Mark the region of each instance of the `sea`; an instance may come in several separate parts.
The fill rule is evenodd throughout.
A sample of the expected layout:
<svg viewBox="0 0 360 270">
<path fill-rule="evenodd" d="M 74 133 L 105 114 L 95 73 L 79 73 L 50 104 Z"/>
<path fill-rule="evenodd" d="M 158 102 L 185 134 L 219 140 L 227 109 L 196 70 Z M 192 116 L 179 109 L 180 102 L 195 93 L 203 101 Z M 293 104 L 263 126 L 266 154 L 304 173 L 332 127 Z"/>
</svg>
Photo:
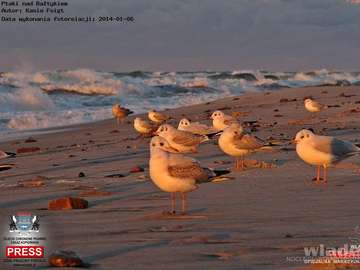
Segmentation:
<svg viewBox="0 0 360 270">
<path fill-rule="evenodd" d="M 64 127 L 75 124 L 91 122 L 111 118 L 111 106 L 115 103 L 119 103 L 137 113 L 142 113 L 152 109 L 160 110 L 188 105 L 197 104 L 231 96 L 241 95 L 247 92 L 275 91 L 284 88 L 292 88 L 327 85 L 341 86 L 360 85 L 360 72 L 349 72 L 323 69 L 308 71 L 277 71 L 255 70 L 167 72 L 160 71 L 154 72 L 137 71 L 129 72 L 113 72 L 89 69 L 68 69 L 64 70 L 31 71 L 18 71 L 0 72 L 0 137 L 19 133 L 56 127 Z"/>
</svg>

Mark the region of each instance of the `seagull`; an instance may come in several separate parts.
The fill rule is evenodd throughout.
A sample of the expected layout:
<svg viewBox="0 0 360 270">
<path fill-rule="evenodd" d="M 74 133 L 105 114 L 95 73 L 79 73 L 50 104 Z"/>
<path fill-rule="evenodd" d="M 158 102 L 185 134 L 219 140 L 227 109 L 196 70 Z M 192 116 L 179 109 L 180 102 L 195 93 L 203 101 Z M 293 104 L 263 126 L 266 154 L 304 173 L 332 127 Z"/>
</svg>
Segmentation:
<svg viewBox="0 0 360 270">
<path fill-rule="evenodd" d="M 134 128 L 140 135 L 140 136 L 144 137 L 152 135 L 156 130 L 156 126 L 155 126 L 147 121 L 139 117 L 136 117 L 133 122 Z"/>
<path fill-rule="evenodd" d="M 222 131 L 228 127 L 233 123 L 237 123 L 237 120 L 233 117 L 229 115 L 227 115 L 221 111 L 219 110 L 216 111 L 212 113 L 211 118 L 213 121 L 213 127 L 218 131 Z"/>
<path fill-rule="evenodd" d="M 121 107 L 121 105 L 119 104 L 114 104 L 112 108 L 112 113 L 114 117 L 115 119 L 116 117 L 117 123 L 118 125 L 123 122 L 123 121 L 128 115 L 133 113 L 132 111 L 126 108 Z"/>
<path fill-rule="evenodd" d="M 161 124 L 165 122 L 170 119 L 170 116 L 164 114 L 156 111 L 154 110 L 150 110 L 148 113 L 148 117 L 149 119 L 157 124 Z"/>
<path fill-rule="evenodd" d="M 272 148 L 268 146 L 265 146 L 265 143 L 256 137 L 249 134 L 245 134 L 243 129 L 240 124 L 236 123 L 237 124 L 232 124 L 227 128 L 223 132 L 219 138 L 218 143 L 219 141 L 219 146 L 223 152 L 235 158 L 235 162 L 234 166 L 236 170 L 244 170 L 244 156 L 256 151 L 267 150 L 272 150 Z M 241 162 L 239 166 L 239 156 L 241 158 Z"/>
<path fill-rule="evenodd" d="M 185 214 L 187 209 L 186 200 L 186 194 L 197 189 L 200 183 L 210 182 L 222 175 L 229 173 L 230 172 L 225 170 L 219 171 L 215 171 L 211 169 L 202 167 L 197 160 L 177 153 L 177 151 L 169 144 L 165 138 L 158 136 L 156 136 L 151 139 L 150 146 L 150 159 L 149 163 L 150 177 L 156 186 L 163 191 L 170 193 L 171 205 L 171 210 L 170 214 L 175 214 L 175 207 L 176 193 L 179 192 L 182 200 L 182 214 Z"/>
<path fill-rule="evenodd" d="M 1 151 L 0 149 L 0 159 L 3 159 L 11 157 L 15 157 L 17 155 L 14 153 Z"/>
<path fill-rule="evenodd" d="M 210 127 L 205 124 L 202 124 L 198 122 L 190 122 L 190 120 L 189 120 L 185 118 L 181 119 L 178 126 L 178 130 L 181 130 L 190 132 L 194 134 L 201 135 L 210 135 L 218 133 L 218 130 L 213 127 Z"/>
<path fill-rule="evenodd" d="M 162 124 L 158 129 L 155 134 L 165 138 L 171 146 L 171 147 L 175 149 L 181 153 L 197 153 L 197 149 L 199 144 L 203 142 L 210 140 L 206 135 L 199 135 L 186 131 L 179 130 L 172 126 L 168 124 Z"/>
<path fill-rule="evenodd" d="M 306 109 L 307 110 L 312 113 L 320 112 L 323 109 L 327 108 L 327 106 L 319 103 L 316 101 L 309 98 L 308 98 L 304 100 L 304 105 Z"/>
<path fill-rule="evenodd" d="M 317 170 L 316 181 L 318 184 L 320 181 L 320 167 L 323 166 L 323 178 L 324 182 L 327 182 L 327 176 L 326 169 L 331 166 L 349 157 L 360 153 L 360 148 L 350 142 L 341 140 L 334 137 L 326 136 L 321 136 L 314 134 L 311 130 L 303 129 L 297 133 L 294 142 L 296 145 L 296 151 L 299 157 L 308 164 L 317 166 Z"/>
</svg>

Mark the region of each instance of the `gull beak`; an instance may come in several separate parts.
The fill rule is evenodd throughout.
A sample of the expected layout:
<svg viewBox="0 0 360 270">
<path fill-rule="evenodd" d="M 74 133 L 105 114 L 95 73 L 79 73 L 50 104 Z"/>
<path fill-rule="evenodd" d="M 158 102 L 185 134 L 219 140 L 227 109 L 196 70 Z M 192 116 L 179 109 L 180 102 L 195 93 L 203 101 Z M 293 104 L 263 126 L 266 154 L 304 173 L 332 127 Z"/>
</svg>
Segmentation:
<svg viewBox="0 0 360 270">
<path fill-rule="evenodd" d="M 291 145 L 292 144 L 296 145 L 298 142 L 299 141 L 295 139 L 291 141 Z"/>
</svg>

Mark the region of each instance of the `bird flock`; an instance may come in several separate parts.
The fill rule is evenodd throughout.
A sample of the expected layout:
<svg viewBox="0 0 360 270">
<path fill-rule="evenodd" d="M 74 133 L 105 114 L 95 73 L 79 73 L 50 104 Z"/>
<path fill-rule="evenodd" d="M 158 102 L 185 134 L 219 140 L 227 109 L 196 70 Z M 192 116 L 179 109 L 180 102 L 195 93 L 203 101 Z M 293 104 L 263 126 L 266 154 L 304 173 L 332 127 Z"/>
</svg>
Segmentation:
<svg viewBox="0 0 360 270">
<path fill-rule="evenodd" d="M 186 118 L 180 119 L 177 128 L 168 123 L 171 117 L 151 109 L 148 114 L 149 121 L 136 116 L 133 123 L 134 129 L 143 137 L 152 137 L 150 143 L 150 158 L 149 163 L 150 177 L 155 185 L 163 191 L 170 193 L 171 205 L 171 214 L 175 214 L 175 201 L 176 193 L 180 193 L 182 204 L 182 214 L 186 214 L 186 193 L 198 189 L 198 184 L 211 181 L 231 171 L 227 170 L 217 171 L 203 166 L 195 159 L 183 154 L 198 153 L 200 145 L 216 137 L 221 151 L 234 159 L 234 170 L 245 170 L 245 156 L 258 151 L 268 151 L 272 152 L 276 150 L 276 146 L 270 144 L 246 131 L 238 119 L 219 110 L 215 111 L 211 114 L 212 126 L 197 122 L 193 122 Z M 297 133 L 292 143 L 296 145 L 297 155 L 305 162 L 316 167 L 316 183 L 327 183 L 327 168 L 349 157 L 360 153 L 360 148 L 353 143 L 328 136 L 322 136 L 315 134 L 312 130 L 304 129 Z M 304 108 L 312 114 L 317 113 L 329 107 L 307 97 L 304 101 Z M 321 179 L 321 167 L 323 167 L 323 176 Z"/>
</svg>

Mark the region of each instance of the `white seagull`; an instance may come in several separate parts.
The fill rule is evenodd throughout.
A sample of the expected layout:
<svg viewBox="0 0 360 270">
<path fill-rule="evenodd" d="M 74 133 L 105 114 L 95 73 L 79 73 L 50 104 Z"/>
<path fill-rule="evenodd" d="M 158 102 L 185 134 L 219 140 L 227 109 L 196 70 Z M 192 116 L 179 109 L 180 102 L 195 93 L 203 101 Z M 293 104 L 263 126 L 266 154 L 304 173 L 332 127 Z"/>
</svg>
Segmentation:
<svg viewBox="0 0 360 270">
<path fill-rule="evenodd" d="M 322 104 L 312 99 L 308 98 L 304 100 L 304 105 L 306 109 L 307 110 L 312 113 L 314 113 L 319 112 L 327 107 L 327 106 Z"/>
<path fill-rule="evenodd" d="M 171 118 L 171 117 L 165 114 L 158 112 L 154 110 L 150 110 L 148 113 L 148 117 L 149 119 L 157 124 L 161 124 L 165 122 Z"/>
<path fill-rule="evenodd" d="M 266 146 L 264 142 L 254 136 L 249 134 L 245 134 L 243 129 L 240 124 L 230 124 L 232 125 L 225 129 L 219 138 L 218 143 L 219 141 L 219 146 L 223 152 L 235 158 L 235 162 L 234 166 L 236 170 L 244 170 L 244 156 L 256 151 L 273 150 L 272 147 Z M 239 165 L 239 156 L 241 158 L 241 162 Z"/>
<path fill-rule="evenodd" d="M 213 127 L 218 131 L 222 131 L 234 123 L 237 123 L 237 120 L 233 117 L 231 116 L 226 114 L 219 110 L 216 111 L 212 113 L 211 118 L 213 121 Z"/>
<path fill-rule="evenodd" d="M 186 131 L 179 130 L 172 126 L 168 124 L 162 124 L 158 129 L 155 134 L 163 137 L 168 141 L 172 148 L 176 149 L 178 152 L 185 153 L 197 153 L 197 149 L 200 143 L 210 140 L 207 136 L 203 135 L 199 135 Z"/>
<path fill-rule="evenodd" d="M 205 124 L 202 124 L 198 122 L 192 122 L 189 120 L 185 118 L 181 119 L 178 125 L 178 130 L 181 130 L 190 132 L 194 134 L 203 135 L 209 135 L 214 134 L 218 132 L 218 130 L 213 127 L 210 127 Z"/>
<path fill-rule="evenodd" d="M 176 152 L 165 139 L 159 136 L 156 136 L 151 139 L 150 146 L 150 159 L 149 164 L 150 176 L 155 185 L 164 192 L 169 192 L 171 195 L 171 214 L 175 214 L 175 206 L 176 194 L 178 191 L 181 195 L 182 201 L 182 213 L 185 214 L 187 209 L 186 202 L 186 194 L 197 189 L 198 188 L 198 184 L 215 180 L 217 176 L 223 175 L 229 173 L 229 171 L 214 171 L 208 168 L 202 167 L 197 160 L 180 154 L 176 154 Z"/>
<path fill-rule="evenodd" d="M 299 157 L 308 164 L 317 166 L 317 170 L 316 181 L 319 182 L 320 180 L 320 166 L 323 166 L 324 170 L 323 176 L 324 174 L 323 180 L 327 183 L 327 176 L 326 169 L 331 166 L 353 155 L 360 153 L 360 148 L 350 142 L 341 140 L 334 137 L 326 136 L 320 136 L 315 134 L 309 130 L 303 129 L 297 133 L 294 142 L 296 145 L 296 151 Z"/>
<path fill-rule="evenodd" d="M 156 126 L 143 119 L 139 117 L 136 117 L 133 122 L 134 128 L 140 135 L 140 136 L 144 137 L 152 135 L 156 130 Z"/>
</svg>

